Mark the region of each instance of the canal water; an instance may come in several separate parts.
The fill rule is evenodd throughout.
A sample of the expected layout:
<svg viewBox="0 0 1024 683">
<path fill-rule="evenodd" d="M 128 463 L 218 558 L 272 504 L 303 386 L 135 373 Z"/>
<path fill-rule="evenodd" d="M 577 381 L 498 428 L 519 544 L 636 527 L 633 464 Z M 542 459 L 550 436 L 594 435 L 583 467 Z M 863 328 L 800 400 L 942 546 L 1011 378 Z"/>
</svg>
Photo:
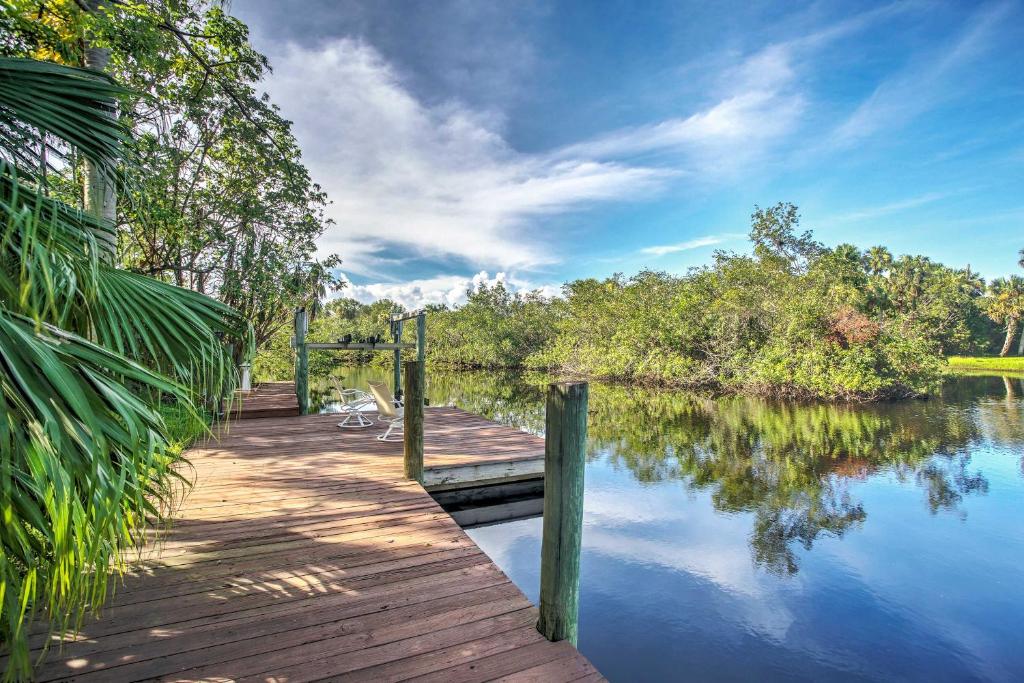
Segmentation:
<svg viewBox="0 0 1024 683">
<path fill-rule="evenodd" d="M 929 400 L 863 405 L 800 404 L 739 397 L 717 397 L 591 383 L 581 582 L 580 649 L 611 681 L 1024 681 L 1024 380 L 996 375 L 951 378 L 941 396 Z M 429 372 L 427 393 L 432 405 L 456 405 L 535 433 L 543 431 L 543 393 L 548 377 L 526 374 Z M 533 518 L 469 530 L 471 536 L 533 601 L 538 599 L 541 520 Z M 346 386 L 363 386 L 369 377 L 387 378 L 388 371 L 347 367 L 338 371 Z"/>
</svg>

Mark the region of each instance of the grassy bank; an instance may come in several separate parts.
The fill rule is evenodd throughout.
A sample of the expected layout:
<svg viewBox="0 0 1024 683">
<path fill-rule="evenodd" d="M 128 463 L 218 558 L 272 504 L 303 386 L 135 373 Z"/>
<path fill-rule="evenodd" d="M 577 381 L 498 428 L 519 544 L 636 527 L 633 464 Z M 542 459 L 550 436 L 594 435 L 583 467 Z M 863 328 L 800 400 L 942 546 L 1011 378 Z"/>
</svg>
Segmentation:
<svg viewBox="0 0 1024 683">
<path fill-rule="evenodd" d="M 177 456 L 187 449 L 200 437 L 206 433 L 209 423 L 209 416 L 204 413 L 198 417 L 176 404 L 163 404 L 158 407 L 158 411 L 163 419 L 167 429 L 168 439 L 171 445 L 172 454 Z"/>
<path fill-rule="evenodd" d="M 952 356 L 947 359 L 950 368 L 954 370 L 977 371 L 1003 371 L 1024 372 L 1024 357 L 1000 357 L 996 356 L 986 357 L 960 356 Z"/>
</svg>

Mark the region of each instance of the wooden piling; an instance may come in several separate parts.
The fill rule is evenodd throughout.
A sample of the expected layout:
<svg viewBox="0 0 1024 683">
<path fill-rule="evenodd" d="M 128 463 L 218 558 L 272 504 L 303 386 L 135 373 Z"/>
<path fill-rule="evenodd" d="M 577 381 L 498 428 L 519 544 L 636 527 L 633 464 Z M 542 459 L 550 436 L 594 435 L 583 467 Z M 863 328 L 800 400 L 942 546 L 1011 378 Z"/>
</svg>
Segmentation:
<svg viewBox="0 0 1024 683">
<path fill-rule="evenodd" d="M 426 313 L 421 311 L 416 317 L 416 321 L 417 339 L 416 343 L 417 361 L 424 363 L 426 350 Z"/>
<path fill-rule="evenodd" d="M 296 310 L 294 319 L 296 360 L 295 373 L 295 385 L 300 415 L 309 414 L 310 400 L 308 374 L 308 351 L 305 340 L 305 335 L 308 329 L 307 313 L 304 307 Z"/>
<path fill-rule="evenodd" d="M 395 397 L 401 399 L 403 395 L 403 389 L 401 363 L 401 350 L 398 346 L 401 342 L 403 327 L 403 321 L 400 320 L 391 322 L 393 343 L 397 346 L 393 351 L 393 370 L 394 382 L 393 382 Z"/>
<path fill-rule="evenodd" d="M 419 361 L 406 361 L 405 366 L 404 420 L 404 473 L 406 477 L 422 483 L 424 479 L 423 475 L 424 461 L 423 453 L 424 449 L 424 378 L 423 363 Z"/>
<path fill-rule="evenodd" d="M 550 384 L 547 392 L 545 439 L 545 475 L 540 597 L 538 631 L 550 641 L 567 640 L 576 645 L 578 632 L 579 578 L 582 528 L 588 397 L 587 382 Z"/>
</svg>

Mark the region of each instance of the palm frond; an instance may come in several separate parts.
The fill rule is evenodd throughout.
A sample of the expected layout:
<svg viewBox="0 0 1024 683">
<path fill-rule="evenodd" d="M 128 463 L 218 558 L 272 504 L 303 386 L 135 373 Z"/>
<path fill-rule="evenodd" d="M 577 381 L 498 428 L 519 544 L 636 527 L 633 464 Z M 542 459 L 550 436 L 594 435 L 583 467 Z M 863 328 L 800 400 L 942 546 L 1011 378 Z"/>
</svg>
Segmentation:
<svg viewBox="0 0 1024 683">
<path fill-rule="evenodd" d="M 105 347 L 142 362 L 190 386 L 201 388 L 209 398 L 219 398 L 235 389 L 236 374 L 233 354 L 226 342 L 233 341 L 240 345 L 240 356 L 251 356 L 253 344 L 251 325 L 233 309 L 205 295 L 134 273 L 100 266 L 99 292 L 92 317 L 98 341 Z"/>
<path fill-rule="evenodd" d="M 122 566 L 124 550 L 131 547 L 150 517 L 159 519 L 175 480 L 176 451 L 168 448 L 167 430 L 154 406 L 168 399 L 197 420 L 194 398 L 220 399 L 234 386 L 235 376 L 228 340 L 249 354 L 253 339 L 249 324 L 229 307 L 202 295 L 101 264 L 95 235 L 113 227 L 42 194 L 30 171 L 17 166 L 33 162 L 30 141 L 39 131 L 55 136 L 116 174 L 118 163 L 124 160 L 127 133 L 110 114 L 115 96 L 124 92 L 100 74 L 26 60 L 0 59 L 0 512 L 5 520 L 0 533 L 0 641 L 8 652 L 6 678 L 29 676 L 32 668 L 25 634 L 35 612 L 43 608 L 52 622 L 65 626 L 105 599 L 109 572 Z"/>
<path fill-rule="evenodd" d="M 106 594 L 108 567 L 118 567 L 122 561 L 120 552 L 134 542 L 148 515 L 156 513 L 170 499 L 169 472 L 176 459 L 168 449 L 160 416 L 132 388 L 144 388 L 188 403 L 185 388 L 78 336 L 0 311 L 0 507 L 5 518 L 0 534 L 0 597 L 4 619 L 2 629 L 10 655 L 8 673 L 30 671 L 25 629 L 32 611 L 44 606 L 51 617 L 64 625 L 81 617 L 84 611 L 101 603 Z"/>
<path fill-rule="evenodd" d="M 25 141 L 35 139 L 40 131 L 50 134 L 90 158 L 112 176 L 117 175 L 119 163 L 124 157 L 130 136 L 126 128 L 116 117 L 116 98 L 128 92 L 103 74 L 93 71 L 28 59 L 0 58 L 0 130 L 6 130 L 0 137 L 0 146 L 13 162 L 26 157 Z"/>
<path fill-rule="evenodd" d="M 0 294 L 13 311 L 86 335 L 104 346 L 200 390 L 210 398 L 220 397 L 234 389 L 235 373 L 231 343 L 237 345 L 238 356 L 250 356 L 253 343 L 251 325 L 233 309 L 205 295 L 99 263 L 93 230 L 100 224 L 94 218 L 17 184 L 17 178 L 0 166 L 0 210 L 9 218 L 0 243 L 0 257 L 21 264 L 15 272 L 0 271 Z"/>
</svg>

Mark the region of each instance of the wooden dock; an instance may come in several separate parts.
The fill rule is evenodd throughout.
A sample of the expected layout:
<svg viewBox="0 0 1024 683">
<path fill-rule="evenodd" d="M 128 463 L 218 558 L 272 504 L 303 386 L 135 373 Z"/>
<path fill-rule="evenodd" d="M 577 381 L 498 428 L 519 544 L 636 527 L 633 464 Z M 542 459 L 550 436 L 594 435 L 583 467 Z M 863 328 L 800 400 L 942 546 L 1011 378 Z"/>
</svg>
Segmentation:
<svg viewBox="0 0 1024 683">
<path fill-rule="evenodd" d="M 238 392 L 231 407 L 232 415 L 237 419 L 252 419 L 295 416 L 299 416 L 299 407 L 294 384 L 290 382 L 263 382 L 250 392 Z"/>
<path fill-rule="evenodd" d="M 37 680 L 129 681 L 142 680 L 292 681 L 331 680 L 402 681 L 595 681 L 604 679 L 569 642 L 550 643 L 536 631 L 537 610 L 420 485 L 402 478 L 402 444 L 376 441 L 383 427 L 342 431 L 336 414 L 239 420 L 219 439 L 189 452 L 196 483 L 161 543 L 151 545 L 101 615 L 61 648 L 55 644 L 38 672 Z M 439 479 L 461 467 L 480 470 L 535 458 L 541 440 L 453 408 L 427 408 L 425 419 L 425 462 Z M 47 639 L 39 633 L 33 644 L 41 647 Z"/>
</svg>

